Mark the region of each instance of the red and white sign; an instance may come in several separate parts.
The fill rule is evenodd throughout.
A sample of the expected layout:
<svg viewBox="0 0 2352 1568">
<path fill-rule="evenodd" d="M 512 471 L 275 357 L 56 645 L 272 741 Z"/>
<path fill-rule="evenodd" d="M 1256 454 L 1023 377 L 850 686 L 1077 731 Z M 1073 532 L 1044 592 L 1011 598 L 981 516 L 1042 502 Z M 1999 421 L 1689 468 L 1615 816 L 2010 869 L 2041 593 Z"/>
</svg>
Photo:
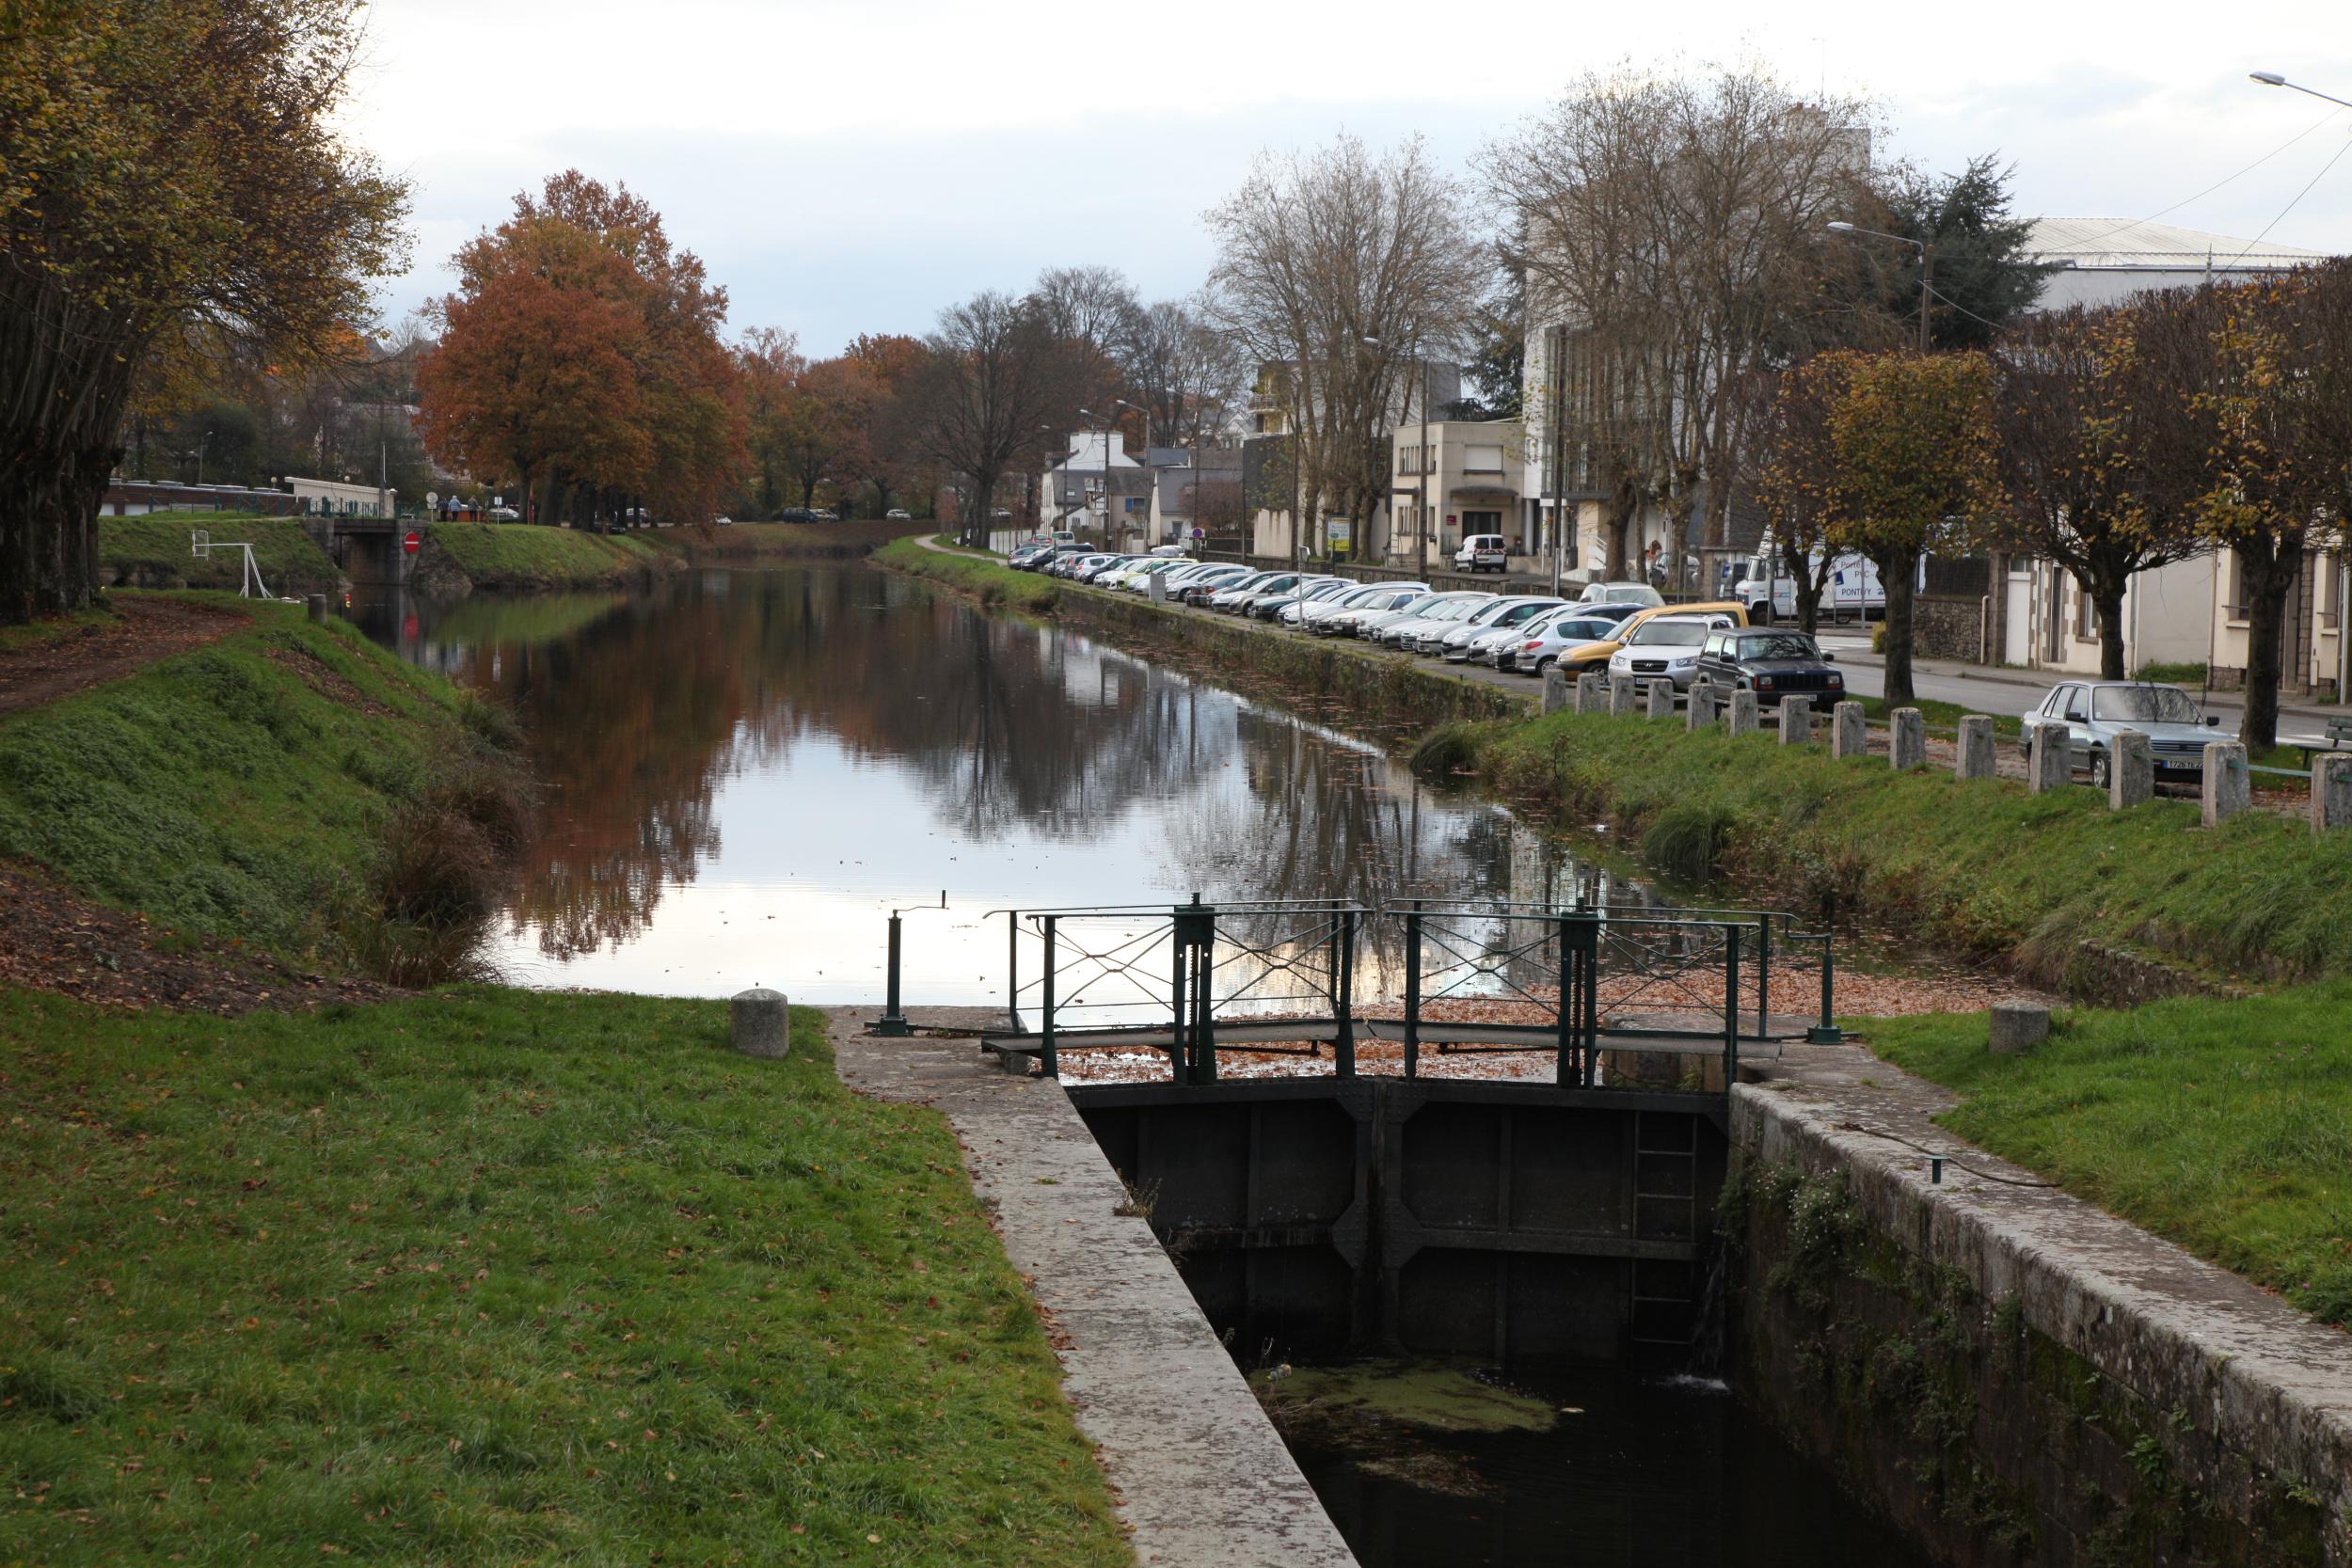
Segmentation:
<svg viewBox="0 0 2352 1568">
<path fill-rule="evenodd" d="M 416 554 L 421 550 L 421 533 L 415 531 L 408 531 L 403 538 L 403 550 L 408 554 Z"/>
</svg>

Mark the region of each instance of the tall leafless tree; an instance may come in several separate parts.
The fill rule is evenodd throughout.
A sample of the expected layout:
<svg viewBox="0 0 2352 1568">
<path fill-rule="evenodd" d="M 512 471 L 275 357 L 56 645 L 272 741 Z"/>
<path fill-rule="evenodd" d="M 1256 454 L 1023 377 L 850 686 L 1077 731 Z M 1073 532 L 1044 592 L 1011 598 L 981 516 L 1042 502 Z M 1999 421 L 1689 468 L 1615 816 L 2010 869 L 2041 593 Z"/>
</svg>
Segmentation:
<svg viewBox="0 0 2352 1568">
<path fill-rule="evenodd" d="M 1470 226 L 1459 183 L 1434 167 L 1418 137 L 1377 156 L 1353 136 L 1343 136 L 1310 155 L 1263 155 L 1242 188 L 1206 215 L 1217 249 L 1209 282 L 1215 321 L 1256 361 L 1281 368 L 1273 382 L 1287 388 L 1298 447 L 1299 487 L 1310 514 L 1326 504 L 1363 524 L 1388 490 L 1386 430 L 1404 387 L 1426 356 L 1452 353 L 1488 277 L 1488 252 Z"/>
<path fill-rule="evenodd" d="M 914 414 L 913 426 L 929 453 L 945 467 L 967 482 L 970 500 L 961 518 L 961 536 L 968 545 L 985 545 L 998 482 L 1020 453 L 1034 450 L 1038 425 L 1052 409 L 1066 372 L 1067 341 L 1054 331 L 1046 310 L 1035 296 L 1017 298 L 1000 292 L 985 291 L 942 311 L 937 329 L 925 340 L 927 354 L 911 392 Z"/>
</svg>

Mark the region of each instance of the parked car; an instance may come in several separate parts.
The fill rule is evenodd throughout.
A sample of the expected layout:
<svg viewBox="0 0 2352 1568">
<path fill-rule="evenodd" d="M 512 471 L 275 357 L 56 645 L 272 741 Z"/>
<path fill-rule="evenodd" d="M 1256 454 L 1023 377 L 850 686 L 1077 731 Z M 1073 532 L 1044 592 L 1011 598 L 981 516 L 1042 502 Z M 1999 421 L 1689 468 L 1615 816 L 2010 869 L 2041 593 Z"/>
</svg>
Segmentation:
<svg viewBox="0 0 2352 1568">
<path fill-rule="evenodd" d="M 1233 563 L 1214 563 L 1186 578 L 1176 590 L 1176 598 L 1186 604 L 1200 604 L 1213 593 L 1233 585 L 1256 574 L 1245 566 Z"/>
<path fill-rule="evenodd" d="M 1289 587 L 1260 594 L 1243 607 L 1242 613 L 1248 618 L 1271 621 L 1312 594 L 1343 590 L 1352 579 L 1310 575 L 1301 577 Z"/>
<path fill-rule="evenodd" d="M 1468 662 L 1473 643 L 1498 632 L 1506 634 L 1544 611 L 1560 606 L 1564 601 L 1549 595 L 1506 596 L 1466 616 L 1463 625 L 1435 640 L 1433 651 L 1451 662 Z"/>
<path fill-rule="evenodd" d="M 1271 619 L 1288 626 L 1295 627 L 1303 624 L 1303 616 L 1311 610 L 1347 599 L 1362 591 L 1364 585 L 1353 579 L 1335 578 L 1321 584 L 1280 606 Z"/>
<path fill-rule="evenodd" d="M 1504 535 L 1486 533 L 1466 536 L 1454 557 L 1455 569 L 1466 572 L 1491 571 L 1502 574 L 1506 568 L 1509 554 Z"/>
<path fill-rule="evenodd" d="M 1492 612 L 1502 600 L 1491 594 L 1436 608 L 1416 626 L 1402 632 L 1396 639 L 1397 645 L 1411 653 L 1423 656 L 1434 656 L 1439 653 L 1445 638 L 1476 623 L 1479 618 Z"/>
<path fill-rule="evenodd" d="M 1401 608 L 1431 594 L 1426 584 L 1389 584 L 1376 585 L 1351 604 L 1331 607 L 1329 610 L 1306 617 L 1306 629 L 1317 636 L 1358 636 L 1359 626 L 1395 612 Z"/>
<path fill-rule="evenodd" d="M 1745 626 L 1745 607 L 1729 601 L 1699 604 L 1643 608 L 1619 622 L 1609 638 L 1564 652 L 1559 663 L 1572 676 L 1589 672 L 1606 672 L 1614 655 L 1641 626 L 1653 619 L 1668 615 L 1720 616 L 1725 626 Z"/>
<path fill-rule="evenodd" d="M 1671 683 L 1677 696 L 1687 693 L 1696 675 L 1701 649 L 1709 633 L 1728 629 L 1735 624 L 1728 614 L 1669 613 L 1648 618 L 1631 630 L 1607 662 L 1611 679 L 1630 679 L 1643 686 L 1663 678 Z"/>
<path fill-rule="evenodd" d="M 2059 684 L 2022 718 L 2021 749 L 2029 749 L 2032 728 L 2043 724 L 2063 724 L 2068 730 L 2072 768 L 2089 769 L 2093 784 L 2104 788 L 2109 781 L 2111 744 L 2119 730 L 2136 730 L 2149 736 L 2156 781 L 2193 782 L 2201 779 L 2203 751 L 2219 718 L 2203 714 L 2182 688 L 2153 683 L 2084 681 Z"/>
<path fill-rule="evenodd" d="M 1055 546 L 1050 542 L 1033 541 L 1017 547 L 1007 556 L 1007 565 L 1018 570 L 1032 570 L 1053 556 Z"/>
<path fill-rule="evenodd" d="M 1258 593 L 1277 591 L 1296 581 L 1299 573 L 1269 571 L 1246 578 L 1207 596 L 1205 602 L 1208 608 L 1228 612 L 1237 611 L 1241 605 Z"/>
<path fill-rule="evenodd" d="M 1427 592 L 1426 585 L 1412 583 L 1381 582 L 1355 585 L 1348 591 L 1333 594 L 1302 607 L 1298 620 L 1300 627 L 1316 635 L 1327 635 L 1335 628 L 1330 624 L 1343 613 L 1370 607 L 1378 603 L 1384 610 L 1414 594 Z"/>
<path fill-rule="evenodd" d="M 911 520 L 911 514 L 902 508 L 893 508 L 886 511 L 884 515 L 885 520 Z"/>
<path fill-rule="evenodd" d="M 1417 617 L 1444 597 L 1443 592 L 1432 589 L 1423 589 L 1390 610 L 1372 614 L 1350 618 L 1350 634 L 1363 641 L 1376 641 L 1379 630 L 1388 626 Z"/>
<path fill-rule="evenodd" d="M 1711 631 L 1701 646 L 1697 673 L 1718 687 L 1753 690 L 1761 708 L 1777 708 L 1783 697 L 1793 693 L 1833 703 L 1845 695 L 1843 677 L 1813 637 L 1791 629 L 1726 629 Z"/>
<path fill-rule="evenodd" d="M 1496 596 L 1482 591 L 1462 590 L 1435 594 L 1417 613 L 1381 624 L 1369 629 L 1369 639 L 1378 645 L 1402 648 L 1407 646 L 1406 639 L 1417 638 L 1422 630 L 1434 625 L 1446 626 L 1471 608 Z"/>
<path fill-rule="evenodd" d="M 713 527 L 733 527 L 731 516 L 721 515 L 713 518 Z"/>
<path fill-rule="evenodd" d="M 778 512 L 777 515 L 778 521 L 789 523 L 808 523 L 816 520 L 816 514 L 811 509 L 804 507 L 787 507 Z"/>
<path fill-rule="evenodd" d="M 1522 628 L 1524 636 L 1497 654 L 1497 669 L 1540 676 L 1565 654 L 1602 644 L 1614 636 L 1618 624 L 1614 619 L 1581 612 L 1589 607 L 1571 605 L 1548 616 L 1540 616 Z"/>
<path fill-rule="evenodd" d="M 1608 581 L 1587 584 L 1580 594 L 1580 603 L 1589 604 L 1618 603 L 1645 607 L 1659 607 L 1664 603 L 1662 596 L 1656 588 L 1646 583 L 1635 581 Z"/>
</svg>

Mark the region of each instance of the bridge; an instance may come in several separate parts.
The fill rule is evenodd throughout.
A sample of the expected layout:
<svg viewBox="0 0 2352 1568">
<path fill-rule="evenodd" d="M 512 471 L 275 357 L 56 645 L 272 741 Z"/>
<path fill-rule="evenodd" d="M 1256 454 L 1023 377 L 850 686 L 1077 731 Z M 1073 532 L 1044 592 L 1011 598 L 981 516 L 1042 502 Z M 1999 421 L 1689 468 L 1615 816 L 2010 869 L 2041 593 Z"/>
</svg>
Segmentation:
<svg viewBox="0 0 2352 1568">
<path fill-rule="evenodd" d="M 1728 1085 L 1791 1038 L 1835 1038 L 1832 941 L 1777 911 L 1417 901 L 1379 911 L 1344 901 L 1188 904 L 991 911 L 1007 922 L 1008 1018 L 979 1043 L 1009 1069 L 1057 1077 L 1211 1320 L 1247 1354 L 1310 1356 L 1367 1352 L 1470 1354 L 1501 1364 L 1638 1359 L 1681 1363 L 1699 1331 L 1727 1148 Z M 1776 1014 L 1773 996 L 1819 990 L 1819 1014 Z"/>
<path fill-rule="evenodd" d="M 417 556 L 404 548 L 404 540 L 413 531 L 421 536 L 425 524 L 417 520 L 361 515 L 305 515 L 305 531 L 331 559 L 344 577 L 356 585 L 404 586 Z"/>
</svg>

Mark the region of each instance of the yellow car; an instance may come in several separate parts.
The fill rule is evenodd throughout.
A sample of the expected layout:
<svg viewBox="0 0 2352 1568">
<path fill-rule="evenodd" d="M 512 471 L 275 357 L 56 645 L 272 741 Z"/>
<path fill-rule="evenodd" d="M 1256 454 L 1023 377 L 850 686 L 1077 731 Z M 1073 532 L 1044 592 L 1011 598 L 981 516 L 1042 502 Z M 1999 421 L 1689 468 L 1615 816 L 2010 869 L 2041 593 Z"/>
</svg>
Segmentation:
<svg viewBox="0 0 2352 1568">
<path fill-rule="evenodd" d="M 1749 625 L 1744 605 L 1735 602 L 1705 602 L 1701 603 L 1669 604 L 1645 609 L 1619 623 L 1620 638 L 1586 643 L 1563 651 L 1558 665 L 1570 679 L 1582 673 L 1606 673 L 1611 657 L 1624 645 L 1625 636 L 1648 620 L 1661 617 L 1688 614 L 1726 615 L 1741 627 Z"/>
</svg>

